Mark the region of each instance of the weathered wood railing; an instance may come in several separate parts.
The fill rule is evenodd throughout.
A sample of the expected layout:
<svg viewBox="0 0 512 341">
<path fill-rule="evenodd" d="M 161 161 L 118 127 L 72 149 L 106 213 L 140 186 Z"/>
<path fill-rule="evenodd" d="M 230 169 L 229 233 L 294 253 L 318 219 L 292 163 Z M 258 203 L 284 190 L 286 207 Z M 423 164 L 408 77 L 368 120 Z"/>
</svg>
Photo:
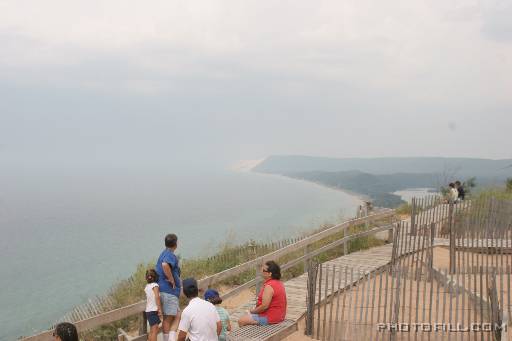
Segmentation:
<svg viewBox="0 0 512 341">
<path fill-rule="evenodd" d="M 394 217 L 396 211 L 389 209 L 383 209 L 367 216 L 349 220 L 317 233 L 277 250 L 226 270 L 220 272 L 197 281 L 200 289 L 206 289 L 214 284 L 247 271 L 260 268 L 265 261 L 278 259 L 304 249 L 304 254 L 281 266 L 283 271 L 308 260 L 322 253 L 330 250 L 338 246 L 343 245 L 345 251 L 347 243 L 357 238 L 364 237 L 383 231 L 392 230 L 392 225 L 388 224 L 360 232 L 351 235 L 347 235 L 349 227 L 355 226 L 378 220 Z M 126 318 L 144 312 L 146 301 L 136 303 L 101 314 L 91 318 L 76 322 L 74 322 L 79 332 L 88 330 Z M 259 278 L 257 277 L 223 294 L 223 298 L 232 297 L 244 290 L 258 284 Z M 315 250 L 311 249 L 312 244 L 341 232 L 345 233 L 343 237 Z M 51 330 L 21 339 L 24 341 L 48 341 L 53 340 Z M 145 326 L 141 326 L 141 330 L 145 331 Z"/>
<path fill-rule="evenodd" d="M 199 285 L 201 289 L 205 289 L 221 281 L 253 269 L 259 269 L 263 263 L 269 260 L 275 260 L 305 248 L 304 255 L 288 263 L 280 265 L 282 270 L 288 269 L 317 255 L 330 249 L 335 246 L 344 244 L 356 238 L 373 234 L 379 232 L 375 229 L 348 236 L 347 235 L 348 228 L 365 223 L 394 216 L 394 210 L 381 210 L 383 211 L 365 217 L 352 219 L 327 229 L 282 248 L 239 265 L 207 277 L 199 281 Z M 314 251 L 310 251 L 306 248 L 319 241 L 341 232 L 344 232 L 345 237 L 330 244 L 323 247 L 321 252 Z M 242 290 L 255 284 L 255 279 L 238 287 L 227 293 L 223 294 L 224 299 L 237 294 Z M 390 229 L 388 228 L 382 230 Z"/>
</svg>

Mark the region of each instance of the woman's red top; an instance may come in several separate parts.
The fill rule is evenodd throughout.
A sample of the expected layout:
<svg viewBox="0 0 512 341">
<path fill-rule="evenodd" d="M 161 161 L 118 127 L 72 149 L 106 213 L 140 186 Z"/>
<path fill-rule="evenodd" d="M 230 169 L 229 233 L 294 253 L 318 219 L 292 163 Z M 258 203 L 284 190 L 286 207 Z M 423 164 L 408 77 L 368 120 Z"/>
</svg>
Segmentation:
<svg viewBox="0 0 512 341">
<path fill-rule="evenodd" d="M 270 303 L 268 309 L 258 315 L 260 316 L 267 317 L 268 323 L 271 324 L 280 323 L 285 319 L 287 307 L 287 301 L 285 289 L 283 284 L 280 280 L 272 279 L 268 279 L 264 284 L 260 291 L 258 295 L 257 302 L 257 306 L 260 306 L 262 303 L 262 298 L 264 289 L 267 285 L 271 286 L 274 292 Z"/>
</svg>

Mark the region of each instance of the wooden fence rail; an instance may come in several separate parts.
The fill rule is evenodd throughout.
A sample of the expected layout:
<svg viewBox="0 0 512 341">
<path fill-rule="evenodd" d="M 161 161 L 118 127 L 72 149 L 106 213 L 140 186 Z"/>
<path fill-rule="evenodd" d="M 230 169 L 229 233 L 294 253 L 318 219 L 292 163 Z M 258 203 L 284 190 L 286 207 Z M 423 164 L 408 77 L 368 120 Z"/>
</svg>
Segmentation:
<svg viewBox="0 0 512 341">
<path fill-rule="evenodd" d="M 318 233 L 298 241 L 281 249 L 277 250 L 244 263 L 234 267 L 212 275 L 200 280 L 198 284 L 202 289 L 206 289 L 213 284 L 252 269 L 256 268 L 268 260 L 275 260 L 305 248 L 307 246 L 315 243 L 333 235 L 346 230 L 350 227 L 381 219 L 388 218 L 394 216 L 394 210 L 383 210 L 383 211 L 361 218 L 352 219 L 322 231 Z"/>
</svg>

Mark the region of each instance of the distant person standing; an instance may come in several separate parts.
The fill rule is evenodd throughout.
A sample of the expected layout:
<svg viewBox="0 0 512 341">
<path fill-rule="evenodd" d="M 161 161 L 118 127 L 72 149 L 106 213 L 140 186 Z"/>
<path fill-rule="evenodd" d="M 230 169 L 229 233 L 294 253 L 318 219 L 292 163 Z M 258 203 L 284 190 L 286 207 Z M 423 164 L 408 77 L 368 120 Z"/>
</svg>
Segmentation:
<svg viewBox="0 0 512 341">
<path fill-rule="evenodd" d="M 163 337 L 163 341 L 176 341 L 176 331 L 171 331 L 171 327 L 175 319 L 179 317 L 179 298 L 181 290 L 181 282 L 180 278 L 181 272 L 178 259 L 175 254 L 175 251 L 177 247 L 178 237 L 174 234 L 168 234 L 165 238 L 165 248 L 160 255 L 155 266 L 156 273 L 158 274 L 158 284 L 160 292 L 161 303 L 163 315 L 162 327 Z"/>
<path fill-rule="evenodd" d="M 465 198 L 465 191 L 461 182 L 457 180 L 455 183 L 455 186 L 458 192 L 458 200 L 464 200 Z"/>
<path fill-rule="evenodd" d="M 454 183 L 450 183 L 449 186 L 448 199 L 449 203 L 454 203 L 457 201 L 459 194 L 459 193 L 455 187 L 455 185 Z"/>
</svg>

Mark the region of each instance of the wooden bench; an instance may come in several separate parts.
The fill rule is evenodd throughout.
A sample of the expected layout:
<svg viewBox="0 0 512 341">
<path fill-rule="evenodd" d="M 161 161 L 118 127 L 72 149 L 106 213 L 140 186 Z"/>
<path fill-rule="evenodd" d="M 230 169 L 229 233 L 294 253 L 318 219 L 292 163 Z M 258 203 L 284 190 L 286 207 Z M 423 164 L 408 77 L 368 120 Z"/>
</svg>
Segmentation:
<svg viewBox="0 0 512 341">
<path fill-rule="evenodd" d="M 237 329 L 229 334 L 228 335 L 228 341 L 234 341 L 276 341 L 281 340 L 298 330 L 297 322 L 290 320 L 286 320 L 281 323 L 267 326 L 246 326 Z M 130 335 L 122 329 L 118 329 L 118 341 L 147 341 L 149 335 L 145 334 L 134 336 Z"/>
<path fill-rule="evenodd" d="M 293 320 L 286 320 L 278 324 L 274 324 L 265 326 L 254 325 L 246 326 L 237 329 L 230 333 L 228 337 L 228 341 L 256 341 L 256 340 L 260 341 L 264 340 L 269 341 L 276 341 L 281 340 L 291 334 L 298 330 L 297 322 Z"/>
</svg>

